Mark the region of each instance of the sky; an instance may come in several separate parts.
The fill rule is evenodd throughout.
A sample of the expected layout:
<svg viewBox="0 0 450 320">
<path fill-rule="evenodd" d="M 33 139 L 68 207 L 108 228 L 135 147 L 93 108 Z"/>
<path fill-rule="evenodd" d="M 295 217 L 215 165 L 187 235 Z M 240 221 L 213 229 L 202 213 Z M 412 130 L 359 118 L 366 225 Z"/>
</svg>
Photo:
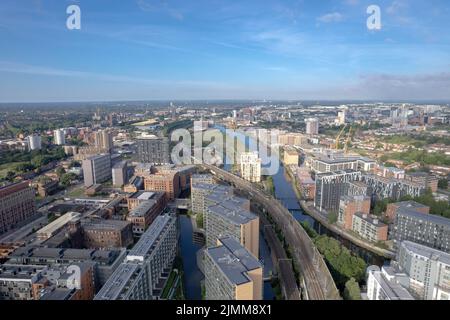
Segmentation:
<svg viewBox="0 0 450 320">
<path fill-rule="evenodd" d="M 0 0 L 0 102 L 48 102 L 138 100 L 202 100 L 225 99 L 312 100 L 450 100 L 450 2 L 446 0 L 285 0 L 20 0 Z M 65 24 L 69 16 L 66 11 L 69 5 L 78 5 L 81 12 L 81 30 L 69 30 Z M 369 5 L 378 5 L 381 10 L 381 30 L 368 30 L 366 23 L 369 16 L 366 11 Z"/>
</svg>

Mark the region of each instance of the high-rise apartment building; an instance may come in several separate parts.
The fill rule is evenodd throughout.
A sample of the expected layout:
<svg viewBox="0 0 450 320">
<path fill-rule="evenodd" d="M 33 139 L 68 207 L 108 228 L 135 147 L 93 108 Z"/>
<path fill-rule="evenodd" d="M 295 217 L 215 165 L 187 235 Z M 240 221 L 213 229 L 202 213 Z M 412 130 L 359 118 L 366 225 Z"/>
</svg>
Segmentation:
<svg viewBox="0 0 450 320">
<path fill-rule="evenodd" d="M 0 188 L 0 234 L 1 234 L 15 227 L 33 217 L 36 213 L 36 207 L 34 190 L 30 188 L 28 181 L 8 185 Z"/>
<path fill-rule="evenodd" d="M 426 172 L 412 172 L 414 173 L 409 173 L 405 175 L 405 179 L 423 186 L 425 189 L 429 189 L 434 193 L 438 191 L 438 186 L 439 178 L 433 175 Z"/>
<path fill-rule="evenodd" d="M 54 140 L 54 144 L 57 145 L 64 145 L 65 143 L 65 130 L 63 129 L 56 129 L 58 130 L 54 130 L 53 134 Z"/>
<path fill-rule="evenodd" d="M 306 134 L 311 135 L 318 135 L 319 133 L 319 120 L 316 118 L 309 118 L 305 120 L 306 126 Z"/>
<path fill-rule="evenodd" d="M 406 273 L 409 278 L 409 291 L 415 296 L 420 299 L 427 300 L 450 300 L 450 254 L 409 241 L 403 241 L 400 245 L 396 259 L 396 264 L 401 272 Z"/>
<path fill-rule="evenodd" d="M 213 193 L 215 193 L 224 198 L 233 195 L 233 188 L 230 186 L 219 185 L 215 184 L 197 183 L 193 183 L 191 189 L 191 196 L 192 212 L 197 213 L 204 214 L 208 205 L 206 200 L 207 196 Z"/>
<path fill-rule="evenodd" d="M 211 184 L 209 185 L 215 184 L 215 182 L 212 174 L 192 174 L 190 182 L 191 188 L 191 190 L 194 185 L 202 183 L 203 184 Z"/>
<path fill-rule="evenodd" d="M 323 173 L 339 171 L 344 170 L 351 170 L 365 172 L 370 172 L 375 169 L 376 161 L 368 158 L 363 157 L 347 156 L 336 156 L 328 157 L 320 156 L 311 160 L 310 159 L 311 167 L 316 173 Z"/>
<path fill-rule="evenodd" d="M 370 266 L 367 271 L 367 296 L 369 300 L 415 300 L 405 287 L 408 282 L 408 278 L 406 274 L 396 273 L 392 267 L 384 266 L 381 269 L 377 266 Z"/>
<path fill-rule="evenodd" d="M 225 237 L 218 240 L 216 246 L 206 249 L 205 254 L 205 292 L 207 300 L 263 300 L 263 269 L 261 263 L 246 249 L 234 239 L 230 237 Z"/>
<path fill-rule="evenodd" d="M 142 236 L 138 242 L 129 253 L 124 261 L 115 271 L 94 298 L 94 300 L 149 300 L 158 299 L 161 294 L 161 286 L 163 283 L 163 275 L 169 273 L 172 268 L 173 262 L 177 254 L 178 242 L 178 235 L 177 220 L 176 216 L 166 215 L 164 216 L 159 216 Z"/>
<path fill-rule="evenodd" d="M 82 164 L 84 179 L 84 183 L 85 187 L 90 187 L 96 184 L 100 184 L 107 181 L 111 178 L 112 174 L 111 167 L 111 158 L 109 154 L 105 154 L 103 155 L 99 155 L 87 158 L 86 160 L 83 160 Z"/>
<path fill-rule="evenodd" d="M 394 226 L 392 232 L 392 237 L 394 241 L 394 245 L 398 248 L 402 241 L 410 241 L 436 249 L 450 254 L 450 219 L 439 216 L 426 214 L 413 210 L 405 208 L 401 208 L 397 210 L 397 214 L 394 221 Z"/>
<path fill-rule="evenodd" d="M 0 234 L 1 234 L 15 227 L 25 221 L 31 218 L 36 214 L 35 193 L 33 189 L 29 187 L 29 183 L 25 181 L 18 183 L 0 187 Z"/>
<path fill-rule="evenodd" d="M 343 171 L 331 172 L 327 173 L 317 174 L 316 177 L 315 200 L 315 206 L 318 210 L 323 211 L 338 212 L 340 203 L 341 196 L 347 195 L 348 187 L 348 182 L 359 180 L 362 172 L 350 170 L 345 170 Z"/>
<path fill-rule="evenodd" d="M 346 118 L 347 110 L 345 109 L 343 110 L 339 112 L 338 111 L 338 116 L 337 121 L 336 121 L 338 125 L 345 125 L 346 123 Z"/>
<path fill-rule="evenodd" d="M 398 200 L 405 196 L 418 197 L 424 194 L 426 190 L 423 185 L 418 184 L 407 180 L 402 180 L 391 178 L 387 178 L 376 175 L 370 174 L 365 174 L 361 177 L 361 181 L 365 182 L 370 188 L 372 193 L 377 196 L 378 199 L 391 199 Z"/>
<path fill-rule="evenodd" d="M 109 131 L 105 130 L 102 130 L 95 132 L 95 146 L 98 148 L 105 149 L 109 151 L 110 152 L 113 148 L 113 144 L 112 135 Z"/>
<path fill-rule="evenodd" d="M 253 182 L 261 182 L 261 160 L 259 157 L 258 152 L 250 152 L 246 153 L 241 153 L 241 174 L 242 178 L 248 181 Z"/>
<path fill-rule="evenodd" d="M 121 187 L 128 183 L 128 168 L 127 161 L 123 161 L 116 163 L 112 168 L 112 172 L 113 186 L 117 187 Z"/>
<path fill-rule="evenodd" d="M 217 205 L 208 207 L 206 211 L 206 217 L 205 221 L 206 229 L 206 242 L 208 247 L 213 246 L 217 243 L 217 240 L 225 236 L 233 238 L 240 243 L 257 258 L 259 257 L 259 217 L 231 201 L 225 201 Z"/>
<path fill-rule="evenodd" d="M 34 134 L 27 137 L 28 149 L 31 151 L 37 150 L 41 150 L 42 146 L 42 141 L 41 136 L 37 135 L 38 134 Z"/>
<path fill-rule="evenodd" d="M 139 162 L 145 163 L 149 163 L 153 164 L 162 165 L 170 163 L 169 146 L 169 140 L 166 138 L 159 138 L 155 136 L 148 136 L 146 137 L 140 137 L 137 141 L 137 150 Z"/>
</svg>

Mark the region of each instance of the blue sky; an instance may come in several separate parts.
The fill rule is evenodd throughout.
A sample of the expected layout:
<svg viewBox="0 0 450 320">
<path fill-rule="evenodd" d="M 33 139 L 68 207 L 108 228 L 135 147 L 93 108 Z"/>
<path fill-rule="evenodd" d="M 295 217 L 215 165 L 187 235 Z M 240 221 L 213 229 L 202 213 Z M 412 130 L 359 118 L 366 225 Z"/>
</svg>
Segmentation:
<svg viewBox="0 0 450 320">
<path fill-rule="evenodd" d="M 51 0 L 1 0 L 0 5 L 0 102 L 68 101 L 174 99 L 291 99 L 308 100 L 359 99 L 396 100 L 423 99 L 450 99 L 450 3 L 446 0 L 301 0 L 291 1 L 269 0 Z M 381 7 L 382 30 L 372 32 L 366 28 L 367 8 L 372 3 Z M 66 7 L 75 3 L 81 7 L 81 30 L 67 30 L 66 25 Z"/>
</svg>

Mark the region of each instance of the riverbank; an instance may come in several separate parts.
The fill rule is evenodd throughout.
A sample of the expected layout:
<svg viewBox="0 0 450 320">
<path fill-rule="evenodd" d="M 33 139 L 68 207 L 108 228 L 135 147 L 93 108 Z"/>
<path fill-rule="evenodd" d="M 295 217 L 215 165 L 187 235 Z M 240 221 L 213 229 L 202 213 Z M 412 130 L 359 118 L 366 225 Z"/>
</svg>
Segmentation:
<svg viewBox="0 0 450 320">
<path fill-rule="evenodd" d="M 290 178 L 290 182 L 296 194 L 301 207 L 305 213 L 313 218 L 322 225 L 329 230 L 344 239 L 349 241 L 355 245 L 371 252 L 382 257 L 389 259 L 393 259 L 395 256 L 395 252 L 387 249 L 380 248 L 375 245 L 355 236 L 344 230 L 336 225 L 332 224 L 328 221 L 328 218 L 321 214 L 316 209 L 312 207 L 307 205 L 306 201 L 302 200 L 297 185 L 296 180 L 289 168 L 288 167 L 286 171 Z"/>
</svg>

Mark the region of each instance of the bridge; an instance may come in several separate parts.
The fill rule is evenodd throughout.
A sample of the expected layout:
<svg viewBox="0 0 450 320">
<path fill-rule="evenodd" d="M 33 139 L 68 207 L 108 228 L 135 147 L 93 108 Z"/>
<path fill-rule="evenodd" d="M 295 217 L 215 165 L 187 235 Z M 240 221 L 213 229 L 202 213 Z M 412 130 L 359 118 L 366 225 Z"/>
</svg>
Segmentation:
<svg viewBox="0 0 450 320">
<path fill-rule="evenodd" d="M 259 189 L 254 187 L 251 183 L 240 178 L 226 171 L 211 165 L 205 164 L 200 164 L 203 168 L 210 171 L 219 179 L 227 182 L 233 185 L 238 189 L 245 191 L 252 202 L 259 204 L 266 210 L 268 215 L 278 227 L 279 229 L 283 230 L 283 234 L 287 243 L 292 250 L 292 254 L 293 258 L 297 263 L 304 278 L 304 282 L 306 291 L 305 294 L 308 299 L 315 300 L 334 300 L 341 299 L 339 292 L 329 271 L 323 258 L 306 232 L 287 209 L 277 200 L 274 197 Z M 280 260 L 279 268 L 287 268 L 286 260 Z M 295 281 L 291 279 L 285 282 Z"/>
<path fill-rule="evenodd" d="M 191 207 L 191 203 L 190 199 L 176 199 L 173 201 L 169 202 L 168 207 L 172 209 L 176 209 L 189 210 Z"/>
</svg>

